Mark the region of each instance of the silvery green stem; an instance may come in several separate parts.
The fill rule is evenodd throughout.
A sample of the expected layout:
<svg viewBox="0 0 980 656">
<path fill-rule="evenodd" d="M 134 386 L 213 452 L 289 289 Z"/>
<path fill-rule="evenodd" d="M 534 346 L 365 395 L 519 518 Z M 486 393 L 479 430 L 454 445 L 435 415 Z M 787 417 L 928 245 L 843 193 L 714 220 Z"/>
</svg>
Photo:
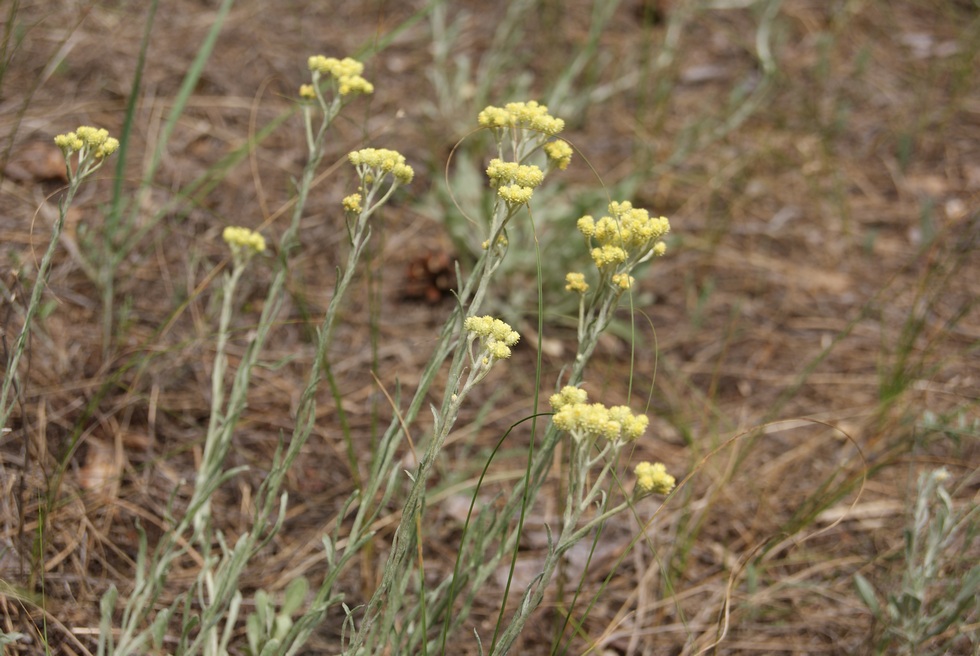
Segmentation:
<svg viewBox="0 0 980 656">
<path fill-rule="evenodd" d="M 226 425 L 224 413 L 224 398 L 225 384 L 224 379 L 227 367 L 227 357 L 226 350 L 233 307 L 234 291 L 245 269 L 245 263 L 236 260 L 230 274 L 225 278 L 216 349 L 212 373 L 212 393 L 209 423 L 206 435 L 201 465 L 196 482 L 192 502 L 199 498 L 204 488 L 204 483 L 212 476 L 218 475 L 223 465 L 232 433 L 233 426 Z M 205 531 L 210 522 L 210 498 L 203 498 L 199 512 L 194 515 L 194 532 L 198 540 L 207 539 Z"/>
<path fill-rule="evenodd" d="M 8 407 L 8 397 L 17 377 L 18 365 L 26 346 L 31 327 L 40 305 L 41 295 L 46 285 L 51 263 L 64 225 L 68 210 L 84 178 L 98 167 L 84 167 L 81 161 L 78 172 L 70 176 L 69 186 L 65 195 L 59 203 L 59 215 L 54 225 L 47 249 L 38 268 L 37 274 L 25 315 L 23 325 L 16 338 L 6 369 L 0 395 L 0 431 L 6 431 L 13 400 Z"/>
</svg>

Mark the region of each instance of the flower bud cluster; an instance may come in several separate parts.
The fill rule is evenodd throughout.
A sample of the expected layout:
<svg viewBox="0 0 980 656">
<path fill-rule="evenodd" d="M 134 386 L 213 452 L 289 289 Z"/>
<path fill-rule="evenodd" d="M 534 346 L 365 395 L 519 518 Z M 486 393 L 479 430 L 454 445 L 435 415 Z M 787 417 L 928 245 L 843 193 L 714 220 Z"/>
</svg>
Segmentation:
<svg viewBox="0 0 980 656">
<path fill-rule="evenodd" d="M 348 156 L 349 160 L 357 169 L 365 183 L 369 184 L 389 173 L 393 175 L 396 181 L 401 184 L 407 184 L 411 182 L 414 176 L 413 168 L 405 163 L 405 157 L 395 150 L 368 148 L 351 152 Z"/>
<path fill-rule="evenodd" d="M 583 273 L 575 272 L 566 273 L 566 291 L 571 291 L 584 294 L 588 291 L 589 287 L 588 283 L 585 280 L 585 276 Z"/>
<path fill-rule="evenodd" d="M 320 55 L 315 55 L 308 58 L 308 69 L 313 72 L 314 83 L 322 75 L 329 75 L 336 81 L 338 93 L 342 96 L 346 96 L 354 94 L 372 94 L 374 89 L 373 85 L 361 76 L 364 67 L 362 63 L 352 58 L 346 57 L 342 59 Z M 301 97 L 312 98 L 311 93 L 315 94 L 312 88 L 307 88 L 305 84 L 300 90 Z"/>
<path fill-rule="evenodd" d="M 362 210 L 362 195 L 359 193 L 355 193 L 347 196 L 342 199 L 342 205 L 347 213 L 354 214 L 360 213 Z"/>
<path fill-rule="evenodd" d="M 490 180 L 491 187 L 497 189 L 498 196 L 511 205 L 527 204 L 533 195 L 533 190 L 540 185 L 544 178 L 544 172 L 536 165 L 522 165 L 515 162 L 508 162 L 495 158 L 490 163 L 486 172 Z"/>
<path fill-rule="evenodd" d="M 647 210 L 633 207 L 629 201 L 613 202 L 609 204 L 610 216 L 605 216 L 596 221 L 590 216 L 581 217 L 577 223 L 578 230 L 588 239 L 599 245 L 591 250 L 592 259 L 600 269 L 620 264 L 628 260 L 634 263 L 642 261 L 653 255 L 663 255 L 667 245 L 661 240 L 670 230 L 669 220 L 664 217 L 651 217 Z"/>
<path fill-rule="evenodd" d="M 484 354 L 483 359 L 483 365 L 489 365 L 492 361 L 509 358 L 511 354 L 511 347 L 518 343 L 520 335 L 505 322 L 488 315 L 481 317 L 468 317 L 464 323 L 464 327 L 470 334 L 472 339 L 480 339 L 481 349 Z"/>
<path fill-rule="evenodd" d="M 543 133 L 548 136 L 553 136 L 561 132 L 564 128 L 564 121 L 549 114 L 546 106 L 533 101 L 526 102 L 514 102 L 506 104 L 504 108 L 489 106 L 479 113 L 478 122 L 482 127 L 493 128 L 524 128 Z"/>
<path fill-rule="evenodd" d="M 88 153 L 98 160 L 114 153 L 120 146 L 118 139 L 110 137 L 107 130 L 88 126 L 80 126 L 73 132 L 57 135 L 54 139 L 55 145 L 61 149 L 66 158 L 75 152 Z"/>
<path fill-rule="evenodd" d="M 565 170 L 568 166 L 571 160 L 573 152 L 571 147 L 565 140 L 557 139 L 544 145 L 543 149 L 548 158 L 550 164 L 555 168 L 561 170 Z"/>
<path fill-rule="evenodd" d="M 636 491 L 639 496 L 643 496 L 654 493 L 661 494 L 667 494 L 676 486 L 676 481 L 674 477 L 667 473 L 665 464 L 659 462 L 653 463 L 644 461 L 637 464 L 634 469 L 634 473 L 637 479 L 636 486 Z"/>
<path fill-rule="evenodd" d="M 636 441 L 645 431 L 650 420 L 644 415 L 633 415 L 627 406 L 616 406 L 609 408 L 600 403 L 587 403 L 587 396 L 584 390 L 569 386 L 550 398 L 550 402 L 556 413 L 553 419 L 554 425 L 559 429 L 569 433 L 576 442 L 593 442 L 600 438 L 617 443 Z"/>
<path fill-rule="evenodd" d="M 229 226 L 223 230 L 222 236 L 225 242 L 229 245 L 236 263 L 241 264 L 248 261 L 253 255 L 262 252 L 266 249 L 266 243 L 264 237 L 259 233 L 243 227 Z"/>
</svg>

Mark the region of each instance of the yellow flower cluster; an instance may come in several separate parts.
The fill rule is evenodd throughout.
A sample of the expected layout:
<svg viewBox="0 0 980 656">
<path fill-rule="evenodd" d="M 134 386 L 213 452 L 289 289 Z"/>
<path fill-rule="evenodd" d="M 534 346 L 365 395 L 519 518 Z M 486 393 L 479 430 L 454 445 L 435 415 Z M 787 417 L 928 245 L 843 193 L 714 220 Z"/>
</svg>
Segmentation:
<svg viewBox="0 0 980 656">
<path fill-rule="evenodd" d="M 516 185 L 505 185 L 498 188 L 497 192 L 499 197 L 511 205 L 518 205 L 527 204 L 531 199 L 533 195 L 533 189 L 528 187 L 524 187 Z"/>
<path fill-rule="evenodd" d="M 651 493 L 664 494 L 668 493 L 676 486 L 676 481 L 674 477 L 667 473 L 664 463 L 652 463 L 644 461 L 639 463 L 634 469 L 634 473 L 637 478 L 637 490 L 640 495 L 653 494 Z"/>
<path fill-rule="evenodd" d="M 518 343 L 520 335 L 505 322 L 488 315 L 481 317 L 468 317 L 464 323 L 464 328 L 474 336 L 479 338 L 483 349 L 487 354 L 489 359 L 496 360 L 509 358 L 511 354 L 511 347 Z M 489 360 L 485 359 L 483 364 L 489 364 Z"/>
<path fill-rule="evenodd" d="M 407 184 L 411 182 L 414 176 L 414 172 L 410 165 L 406 165 L 404 156 L 394 150 L 367 148 L 349 153 L 348 157 L 350 162 L 363 174 L 369 175 L 372 173 L 380 177 L 390 172 L 400 184 Z M 364 182 L 371 182 L 366 178 Z"/>
<path fill-rule="evenodd" d="M 566 275 L 566 291 L 572 291 L 584 294 L 588 291 L 589 287 L 588 283 L 585 281 L 585 277 L 583 273 L 571 272 Z"/>
<path fill-rule="evenodd" d="M 570 145 L 563 140 L 557 139 L 544 145 L 543 149 L 548 158 L 551 165 L 560 170 L 565 170 L 568 166 L 571 160 L 573 151 Z"/>
<path fill-rule="evenodd" d="M 627 251 L 621 247 L 610 245 L 606 245 L 592 249 L 591 256 L 597 267 L 601 268 L 606 266 L 619 264 L 626 261 L 628 257 Z"/>
<path fill-rule="evenodd" d="M 342 198 L 342 204 L 346 212 L 354 214 L 361 212 L 362 208 L 361 201 L 362 203 L 362 197 L 360 193 L 355 193 Z"/>
<path fill-rule="evenodd" d="M 600 403 L 587 403 L 587 395 L 583 390 L 569 386 L 550 398 L 552 408 L 556 410 L 553 420 L 555 427 L 571 434 L 576 441 L 587 440 L 591 441 L 601 437 L 611 441 L 636 441 L 645 431 L 650 420 L 644 415 L 633 415 L 627 406 L 616 406 L 608 408 Z"/>
<path fill-rule="evenodd" d="M 635 282 L 635 278 L 626 273 L 617 273 L 612 276 L 611 280 L 612 284 L 625 291 L 631 288 Z"/>
<path fill-rule="evenodd" d="M 522 165 L 515 162 L 508 162 L 495 158 L 490 163 L 486 171 L 490 181 L 491 187 L 496 188 L 499 196 L 511 205 L 527 204 L 533 195 L 533 190 L 540 185 L 544 178 L 544 174 L 539 167 L 532 165 Z"/>
<path fill-rule="evenodd" d="M 504 108 L 489 106 L 479 113 L 478 122 L 482 127 L 495 128 L 515 127 L 531 129 L 552 136 L 561 132 L 564 128 L 564 120 L 549 115 L 547 107 L 534 101 L 514 102 L 506 104 Z"/>
<path fill-rule="evenodd" d="M 362 63 L 349 57 L 338 59 L 321 55 L 315 55 L 308 58 L 308 67 L 314 74 L 314 81 L 320 75 L 331 75 L 337 82 L 340 95 L 345 96 L 356 93 L 369 94 L 373 93 L 373 85 L 361 76 L 364 67 Z M 302 87 L 299 95 L 306 97 L 303 93 Z"/>
<path fill-rule="evenodd" d="M 511 183 L 526 187 L 534 188 L 540 185 L 544 178 L 544 174 L 538 166 L 532 165 L 521 165 L 515 162 L 507 162 L 495 157 L 490 163 L 486 171 L 493 187 L 497 187 L 503 183 Z"/>
<path fill-rule="evenodd" d="M 560 392 L 553 395 L 549 398 L 549 403 L 556 412 L 568 405 L 581 404 L 587 402 L 587 392 L 580 388 L 573 386 L 565 386 Z"/>
<path fill-rule="evenodd" d="M 223 239 L 230 247 L 236 259 L 243 257 L 246 259 L 257 253 L 263 252 L 267 246 L 264 237 L 259 233 L 243 227 L 229 226 L 224 229 L 222 235 Z"/>
<path fill-rule="evenodd" d="M 107 130 L 88 126 L 80 126 L 73 132 L 57 135 L 54 139 L 55 144 L 63 153 L 67 157 L 75 152 L 84 151 L 93 155 L 95 159 L 101 159 L 115 152 L 120 146 L 118 139 L 110 137 Z"/>
<path fill-rule="evenodd" d="M 666 244 L 660 239 L 670 231 L 670 224 L 666 217 L 651 217 L 647 210 L 633 207 L 628 201 L 614 202 L 609 204 L 609 211 L 612 216 L 605 216 L 596 221 L 590 216 L 581 217 L 577 223 L 578 230 L 588 238 L 597 241 L 600 247 L 592 249 L 592 257 L 598 267 L 621 263 L 631 258 L 636 262 L 651 254 L 662 255 L 666 249 Z"/>
</svg>

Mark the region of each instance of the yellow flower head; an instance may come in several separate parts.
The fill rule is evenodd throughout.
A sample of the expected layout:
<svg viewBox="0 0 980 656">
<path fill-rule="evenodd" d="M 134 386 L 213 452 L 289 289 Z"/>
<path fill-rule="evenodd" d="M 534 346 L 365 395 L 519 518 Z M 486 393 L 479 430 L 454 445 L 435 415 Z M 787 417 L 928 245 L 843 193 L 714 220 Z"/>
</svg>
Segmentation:
<svg viewBox="0 0 980 656">
<path fill-rule="evenodd" d="M 346 212 L 354 214 L 358 213 L 362 211 L 362 197 L 360 193 L 355 193 L 342 198 L 342 204 Z"/>
<path fill-rule="evenodd" d="M 362 77 L 364 67 L 362 63 L 352 58 L 346 57 L 342 59 L 320 55 L 315 55 L 308 58 L 308 68 L 313 74 L 314 83 L 322 76 L 327 75 L 331 76 L 337 84 L 337 91 L 342 96 L 357 94 L 372 94 L 374 89 L 373 85 Z M 305 98 L 309 96 L 303 95 L 301 90 L 301 96 Z"/>
<path fill-rule="evenodd" d="M 569 433 L 576 442 L 588 441 L 592 442 L 601 437 L 610 440 L 616 439 L 621 431 L 621 426 L 610 414 L 609 409 L 599 403 L 588 404 L 589 403 L 570 403 L 561 406 L 553 417 L 553 421 L 556 428 Z"/>
<path fill-rule="evenodd" d="M 497 191 L 499 197 L 506 201 L 510 205 L 518 205 L 527 204 L 533 196 L 533 188 L 514 184 L 500 186 Z"/>
<path fill-rule="evenodd" d="M 577 222 L 577 228 L 585 237 L 592 237 L 595 233 L 596 226 L 592 216 L 587 215 L 580 218 Z"/>
<path fill-rule="evenodd" d="M 588 291 L 589 286 L 585 279 L 584 273 L 571 272 L 566 275 L 566 291 L 570 291 L 584 294 Z"/>
<path fill-rule="evenodd" d="M 545 144 L 543 149 L 548 158 L 551 165 L 560 170 L 565 170 L 568 166 L 571 160 L 573 153 L 571 146 L 563 140 L 558 139 Z"/>
<path fill-rule="evenodd" d="M 520 127 L 524 127 L 553 136 L 564 129 L 564 120 L 550 116 L 547 107 L 534 101 L 527 102 L 515 102 L 509 103 L 504 107 L 514 118 L 514 124 Z"/>
<path fill-rule="evenodd" d="M 611 281 L 612 285 L 623 291 L 625 291 L 631 288 L 635 282 L 635 278 L 626 273 L 617 273 L 612 276 Z"/>
<path fill-rule="evenodd" d="M 633 415 L 627 406 L 616 406 L 608 408 L 599 403 L 588 403 L 586 391 L 572 386 L 567 386 L 558 393 L 551 396 L 549 402 L 555 413 L 553 420 L 555 427 L 571 434 L 576 441 L 588 440 L 593 441 L 601 437 L 608 440 L 622 443 L 636 440 L 645 432 L 649 421 L 645 415 Z"/>
<path fill-rule="evenodd" d="M 489 361 L 509 358 L 511 354 L 511 347 L 518 343 L 520 335 L 505 322 L 488 315 L 481 317 L 468 317 L 464 323 L 464 327 L 474 339 L 478 338 L 481 342 L 482 350 L 486 355 L 483 360 L 486 365 Z"/>
<path fill-rule="evenodd" d="M 404 156 L 394 150 L 367 148 L 349 153 L 348 157 L 350 162 L 356 167 L 366 183 L 372 182 L 375 177 L 382 177 L 390 172 L 399 184 L 407 184 L 411 182 L 414 176 L 414 172 L 410 165 L 406 165 Z"/>
<path fill-rule="evenodd" d="M 328 74 L 337 79 L 346 76 L 360 76 L 363 72 L 363 64 L 355 59 L 349 57 L 339 60 L 333 57 L 328 57 L 321 55 L 315 55 L 308 58 L 308 66 L 310 71 L 323 75 Z"/>
<path fill-rule="evenodd" d="M 644 433 L 649 423 L 648 417 L 644 415 L 633 415 L 627 406 L 615 406 L 609 409 L 610 416 L 613 420 L 619 423 L 621 432 L 619 438 L 624 441 L 635 441 Z"/>
<path fill-rule="evenodd" d="M 229 246 L 237 263 L 244 263 L 254 255 L 264 251 L 266 247 L 265 239 L 259 233 L 243 227 L 228 226 L 223 231 L 222 236 L 224 240 Z"/>
<path fill-rule="evenodd" d="M 560 392 L 553 395 L 549 399 L 549 403 L 553 410 L 557 411 L 566 405 L 575 404 L 584 404 L 587 400 L 587 392 L 580 388 L 573 386 L 565 386 Z"/>
<path fill-rule="evenodd" d="M 299 96 L 306 100 L 313 100 L 316 96 L 314 86 L 310 84 L 302 84 L 299 89 Z"/>
<path fill-rule="evenodd" d="M 637 478 L 636 491 L 639 496 L 643 496 L 654 493 L 661 494 L 667 494 L 675 487 L 676 482 L 675 478 L 667 473 L 664 463 L 652 463 L 644 461 L 640 463 L 635 467 L 634 472 Z"/>
<path fill-rule="evenodd" d="M 610 214 L 597 220 L 587 215 L 580 218 L 577 223 L 578 230 L 585 236 L 588 243 L 593 246 L 590 252 L 592 259 L 604 276 L 611 275 L 608 279 L 612 286 L 621 291 L 629 290 L 636 280 L 629 275 L 635 266 L 655 256 L 662 256 L 667 249 L 662 237 L 670 231 L 670 221 L 665 217 L 653 217 L 643 208 L 634 208 L 629 201 L 615 202 L 609 204 L 608 209 Z"/>
<path fill-rule="evenodd" d="M 478 114 L 478 122 L 480 126 L 490 128 L 498 128 L 509 127 L 513 125 L 513 116 L 504 109 L 492 106 L 488 106 Z"/>
<path fill-rule="evenodd" d="M 79 138 L 75 132 L 68 132 L 70 133 L 56 135 L 54 139 L 55 144 L 61 149 L 66 156 L 81 149 L 84 145 L 83 141 Z"/>
<path fill-rule="evenodd" d="M 74 132 L 58 135 L 54 138 L 54 142 L 62 151 L 66 157 L 75 152 L 84 151 L 83 156 L 90 153 L 95 159 L 100 160 L 114 153 L 119 147 L 119 141 L 109 136 L 108 131 L 90 126 L 80 126 Z"/>
<path fill-rule="evenodd" d="M 547 107 L 534 101 L 509 103 L 503 108 L 489 106 L 480 112 L 478 116 L 478 122 L 482 127 L 493 128 L 501 128 L 510 127 L 525 128 L 552 136 L 562 131 L 564 127 L 563 120 L 550 116 Z"/>
<path fill-rule="evenodd" d="M 616 265 L 624 262 L 628 259 L 628 254 L 626 250 L 620 247 L 611 245 L 604 246 L 592 249 L 591 256 L 597 267 L 602 268 L 611 265 Z"/>
<path fill-rule="evenodd" d="M 352 75 L 350 76 L 343 76 L 339 78 L 339 82 L 338 91 L 342 97 L 358 93 L 367 95 L 373 93 L 374 89 L 372 84 L 359 75 Z"/>
<path fill-rule="evenodd" d="M 508 162 L 495 158 L 490 163 L 486 171 L 492 187 L 497 188 L 503 185 L 512 184 L 533 189 L 540 185 L 544 178 L 544 173 L 540 168 L 534 165 L 521 165 L 515 162 Z"/>
</svg>

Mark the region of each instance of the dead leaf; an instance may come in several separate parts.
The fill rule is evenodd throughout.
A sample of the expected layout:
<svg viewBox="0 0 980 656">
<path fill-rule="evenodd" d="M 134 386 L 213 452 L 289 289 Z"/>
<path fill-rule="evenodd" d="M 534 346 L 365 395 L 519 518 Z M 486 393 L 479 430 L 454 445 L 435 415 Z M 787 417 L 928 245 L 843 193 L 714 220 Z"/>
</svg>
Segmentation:
<svg viewBox="0 0 980 656">
<path fill-rule="evenodd" d="M 67 182 L 67 171 L 64 157 L 60 149 L 52 143 L 40 141 L 34 141 L 26 144 L 14 152 L 4 169 L 4 176 L 16 182 L 27 182 L 58 181 Z"/>
</svg>

